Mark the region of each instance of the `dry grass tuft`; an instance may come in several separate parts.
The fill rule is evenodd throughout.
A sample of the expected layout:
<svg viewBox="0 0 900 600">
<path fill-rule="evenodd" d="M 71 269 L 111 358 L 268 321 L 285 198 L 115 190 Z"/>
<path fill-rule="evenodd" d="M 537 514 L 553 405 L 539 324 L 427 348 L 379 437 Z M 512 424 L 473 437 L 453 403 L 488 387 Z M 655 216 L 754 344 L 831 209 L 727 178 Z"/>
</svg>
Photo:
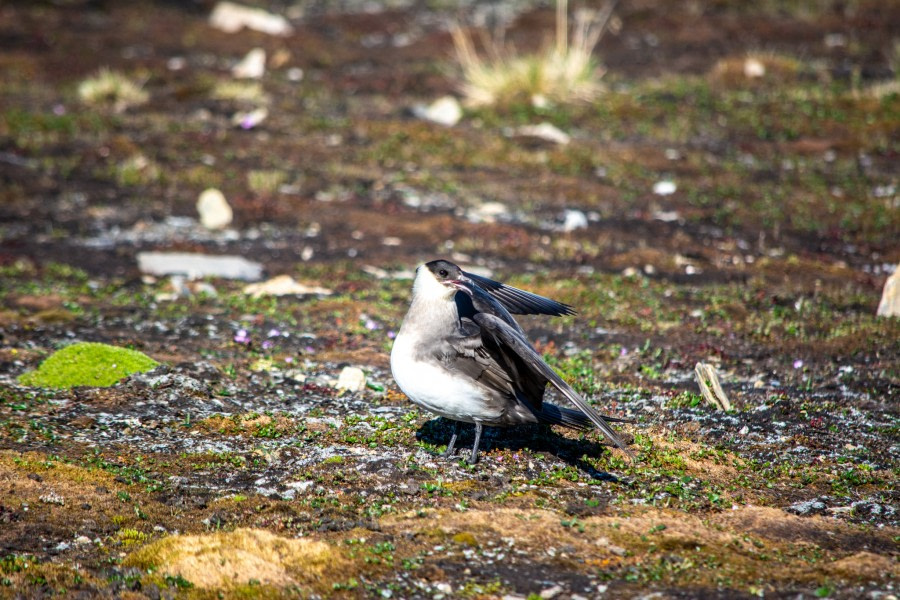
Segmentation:
<svg viewBox="0 0 900 600">
<path fill-rule="evenodd" d="M 609 1 L 600 11 L 576 11 L 570 38 L 566 0 L 557 0 L 555 44 L 533 55 L 518 56 L 515 51 L 494 39 L 484 39 L 487 57 L 480 56 L 468 32 L 457 26 L 452 32 L 457 59 L 463 71 L 462 91 L 468 105 L 504 105 L 525 101 L 539 106 L 548 102 L 563 103 L 593 100 L 602 90 L 600 83 L 603 71 L 593 57 L 593 51 L 603 34 L 616 2 Z"/>
<path fill-rule="evenodd" d="M 142 567 L 153 566 L 161 573 L 180 577 L 197 587 L 209 589 L 236 588 L 252 582 L 267 586 L 282 587 L 293 585 L 314 585 L 319 582 L 326 570 L 340 569 L 341 557 L 326 543 L 305 538 L 295 539 L 283 538 L 264 530 L 252 529 L 238 529 L 234 531 L 202 535 L 176 535 L 167 537 L 138 550 L 127 559 L 128 564 Z"/>
<path fill-rule="evenodd" d="M 82 101 L 88 104 L 107 105 L 112 105 L 116 112 L 122 112 L 130 107 L 142 105 L 149 100 L 149 95 L 143 88 L 144 82 L 137 81 L 117 71 L 113 71 L 108 68 L 102 68 L 94 75 L 82 81 L 78 87 L 78 94 Z"/>
</svg>

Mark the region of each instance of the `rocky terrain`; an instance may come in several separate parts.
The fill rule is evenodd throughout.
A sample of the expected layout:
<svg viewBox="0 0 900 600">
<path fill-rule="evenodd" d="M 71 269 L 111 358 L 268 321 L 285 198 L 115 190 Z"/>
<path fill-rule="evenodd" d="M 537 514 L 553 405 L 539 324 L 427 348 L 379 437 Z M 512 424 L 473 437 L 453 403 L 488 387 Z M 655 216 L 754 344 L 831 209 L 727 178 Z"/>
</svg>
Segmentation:
<svg viewBox="0 0 900 600">
<path fill-rule="evenodd" d="M 602 94 L 588 102 L 517 101 L 484 107 L 464 103 L 450 24 L 504 28 L 507 47 L 532 52 L 553 35 L 554 6 L 537 2 L 259 2 L 273 31 L 227 31 L 210 21 L 214 2 L 20 1 L 0 6 L 0 597 L 301 598 L 897 598 L 900 531 L 900 319 L 875 316 L 884 284 L 900 260 L 900 37 L 900 3 L 879 1 L 774 2 L 621 0 L 594 54 L 604 69 Z M 456 459 L 442 459 L 452 424 L 417 410 L 392 382 L 387 356 L 409 300 L 412 268 L 437 256 L 574 306 L 578 316 L 520 320 L 548 361 L 601 411 L 637 420 L 618 427 L 639 457 L 633 464 L 598 435 L 535 427 L 488 431 L 478 465 L 463 461 L 473 431 L 465 427 Z M 87 340 L 138 350 L 161 364 L 106 387 L 46 388 L 18 380 L 62 346 Z M 243 280 L 191 271 L 170 276 L 170 254 L 242 258 L 240 277 L 271 283 L 260 292 Z M 732 406 L 724 411 L 702 398 L 693 370 L 700 361 L 714 366 Z M 447 94 L 461 101 L 454 124 L 435 123 L 427 109 Z M 100 68 L 129 77 L 134 89 L 97 93 Z M 209 187 L 222 191 L 224 204 L 213 195 L 198 214 L 197 199 Z"/>
</svg>

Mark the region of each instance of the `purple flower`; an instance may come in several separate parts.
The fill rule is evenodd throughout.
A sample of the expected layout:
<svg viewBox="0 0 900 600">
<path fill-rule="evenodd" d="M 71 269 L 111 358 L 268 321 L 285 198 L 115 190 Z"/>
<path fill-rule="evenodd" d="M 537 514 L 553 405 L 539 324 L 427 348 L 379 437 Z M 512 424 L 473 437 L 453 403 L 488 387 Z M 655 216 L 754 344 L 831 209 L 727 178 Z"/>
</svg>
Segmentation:
<svg viewBox="0 0 900 600">
<path fill-rule="evenodd" d="M 396 336 L 396 332 L 395 332 L 392 330 L 391 330 L 387 332 L 387 337 L 390 339 L 394 339 Z"/>
<path fill-rule="evenodd" d="M 294 362 L 294 358 L 290 356 L 284 358 L 285 363 L 291 364 Z"/>
<path fill-rule="evenodd" d="M 249 344 L 252 340 L 245 329 L 239 329 L 233 339 L 233 341 L 240 344 Z"/>
<path fill-rule="evenodd" d="M 620 350 L 620 357 L 623 357 L 627 355 L 628 354 L 628 350 L 624 347 L 623 346 Z"/>
<path fill-rule="evenodd" d="M 375 321 L 371 319 L 366 319 L 365 324 L 366 329 L 370 330 L 374 330 L 382 328 L 380 327 L 382 326 Z"/>
<path fill-rule="evenodd" d="M 54 115 L 59 116 L 65 115 L 67 111 L 66 110 L 65 106 L 61 104 L 56 104 L 55 106 L 54 104 L 52 111 Z"/>
<path fill-rule="evenodd" d="M 278 337 L 282 335 L 282 332 L 276 328 L 272 328 L 274 329 L 270 329 L 266 336 L 269 338 Z"/>
<path fill-rule="evenodd" d="M 267 339 L 262 342 L 262 348 L 267 350 L 271 348 L 275 345 L 272 341 Z"/>
<path fill-rule="evenodd" d="M 793 368 L 795 369 L 799 369 L 803 367 L 804 366 L 804 362 L 802 359 L 798 359 L 793 362 Z"/>
</svg>

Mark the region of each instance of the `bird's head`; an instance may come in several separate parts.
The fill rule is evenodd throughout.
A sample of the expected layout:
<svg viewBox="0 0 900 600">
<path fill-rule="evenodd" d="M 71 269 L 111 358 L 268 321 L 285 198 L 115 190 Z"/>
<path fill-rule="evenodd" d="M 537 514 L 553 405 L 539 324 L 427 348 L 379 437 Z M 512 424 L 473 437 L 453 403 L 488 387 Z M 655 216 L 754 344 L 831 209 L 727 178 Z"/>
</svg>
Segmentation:
<svg viewBox="0 0 900 600">
<path fill-rule="evenodd" d="M 472 282 L 458 266 L 446 260 L 434 260 L 418 267 L 414 287 L 415 295 L 427 298 L 450 300 L 461 287 Z"/>
</svg>

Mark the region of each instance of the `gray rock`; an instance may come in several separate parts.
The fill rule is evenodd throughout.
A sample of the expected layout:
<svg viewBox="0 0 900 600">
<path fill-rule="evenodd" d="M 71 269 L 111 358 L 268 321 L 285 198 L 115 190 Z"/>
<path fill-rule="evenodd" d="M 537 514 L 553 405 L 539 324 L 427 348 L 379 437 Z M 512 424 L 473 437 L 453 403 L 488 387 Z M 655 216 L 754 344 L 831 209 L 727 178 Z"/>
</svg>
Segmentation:
<svg viewBox="0 0 900 600">
<path fill-rule="evenodd" d="M 142 252 L 137 255 L 139 269 L 146 274 L 161 276 L 176 275 L 180 274 L 192 279 L 207 277 L 215 277 L 253 281 L 261 278 L 263 268 L 260 263 L 250 261 L 242 257 L 229 255 L 215 256 L 193 253 L 155 252 Z"/>
</svg>

